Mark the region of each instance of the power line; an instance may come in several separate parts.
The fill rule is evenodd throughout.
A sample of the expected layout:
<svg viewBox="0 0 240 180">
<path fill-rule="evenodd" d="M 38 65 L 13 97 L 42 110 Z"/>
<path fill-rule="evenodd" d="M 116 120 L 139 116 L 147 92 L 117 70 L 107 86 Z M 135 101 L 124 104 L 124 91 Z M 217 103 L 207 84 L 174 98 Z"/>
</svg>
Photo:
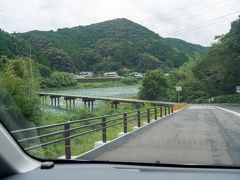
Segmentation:
<svg viewBox="0 0 240 180">
<path fill-rule="evenodd" d="M 203 1 L 199 1 L 195 3 L 193 3 L 189 5 L 175 9 L 175 10 L 160 14 L 158 17 L 165 16 L 163 15 L 171 14 L 178 11 L 182 10 L 187 9 L 198 4 L 201 4 L 205 1 L 207 0 L 201 0 Z M 140 22 L 145 22 L 150 21 L 156 19 L 154 18 L 150 18 L 146 19 Z"/>
<path fill-rule="evenodd" d="M 205 16 L 207 12 L 208 15 L 210 11 L 211 12 L 212 12 L 222 8 L 226 8 L 224 7 L 238 3 L 240 3 L 240 1 L 234 1 L 236 2 L 232 2 L 227 4 L 222 4 L 224 5 L 213 9 L 212 9 L 205 11 L 206 9 L 207 8 L 203 9 L 200 9 L 200 11 L 195 11 L 193 15 L 197 15 L 203 13 L 204 11 L 205 13 L 206 11 Z M 169 20 L 170 21 L 175 20 L 173 19 L 177 19 L 184 16 L 189 16 L 189 14 L 183 14 L 181 15 Z M 208 6 L 207 9 L 212 8 L 210 7 L 216 6 L 214 5 L 212 6 Z M 195 13 L 196 12 L 198 13 Z"/>
<path fill-rule="evenodd" d="M 226 5 L 227 4 L 222 4 L 225 5 L 211 10 L 205 11 L 203 10 L 207 9 L 205 7 L 200 9 L 197 10 L 199 11 L 194 11 L 199 13 L 193 15 L 196 15 L 200 13 L 198 12 L 206 12 L 208 15 L 210 11 L 211 12 L 221 8 L 223 8 L 230 5 L 237 3 L 240 3 L 240 1 L 238 0 L 239 1 L 230 2 L 230 3 Z M 170 22 L 174 20 L 174 19 L 178 19 L 180 17 L 185 16 L 189 16 L 189 14 L 183 14 L 179 16 L 177 16 L 174 18 L 172 18 L 168 21 L 168 24 L 172 24 L 174 23 L 169 23 Z M 146 26 L 150 26 L 155 27 L 159 25 L 155 23 L 151 23 Z M 207 8 L 215 6 L 217 4 L 211 4 L 211 5 L 207 7 Z M 219 5 L 223 3 L 224 2 L 226 1 L 221 1 L 223 2 L 217 3 Z M 143 20 L 142 22 L 144 22 Z"/>
<path fill-rule="evenodd" d="M 196 2 L 198 3 L 193 3 L 189 5 L 175 9 L 175 10 L 164 13 L 159 15 L 160 17 L 166 15 L 167 14 L 171 14 L 178 11 L 182 10 L 187 9 L 190 7 L 200 4 L 201 4 L 205 1 L 207 0 L 203 0 L 201 1 Z"/>
<path fill-rule="evenodd" d="M 226 18 L 230 18 L 229 17 L 225 17 L 222 19 L 220 19 L 216 21 L 210 22 L 206 24 L 199 26 L 193 27 L 195 28 L 187 29 L 180 31 L 168 34 L 166 34 L 166 36 L 173 35 L 175 35 L 189 32 L 203 28 L 209 26 L 220 22 L 226 19 Z"/>
<path fill-rule="evenodd" d="M 172 33 L 167 34 L 167 36 L 172 35 L 173 35 L 185 32 L 186 31 L 201 27 L 208 24 L 209 23 L 213 22 L 220 19 L 230 16 L 235 14 L 240 13 L 240 11 L 237 11 L 235 12 L 221 16 L 217 18 L 213 19 L 210 20 L 197 25 L 191 26 L 187 28 L 177 31 L 176 31 Z"/>
<path fill-rule="evenodd" d="M 206 27 L 220 22 L 227 19 L 228 18 L 230 17 L 226 17 L 223 19 L 221 19 L 217 21 L 207 24 L 204 25 L 200 27 L 196 28 L 190 30 L 177 33 L 176 34 L 186 33 L 189 32 L 193 31 Z M 168 35 L 167 34 L 167 36 L 168 36 Z"/>
</svg>

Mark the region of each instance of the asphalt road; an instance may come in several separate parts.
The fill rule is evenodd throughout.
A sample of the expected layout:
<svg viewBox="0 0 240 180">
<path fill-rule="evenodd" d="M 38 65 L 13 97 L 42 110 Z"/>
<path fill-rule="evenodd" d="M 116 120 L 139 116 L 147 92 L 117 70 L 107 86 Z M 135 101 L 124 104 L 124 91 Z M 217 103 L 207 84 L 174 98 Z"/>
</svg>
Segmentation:
<svg viewBox="0 0 240 180">
<path fill-rule="evenodd" d="M 238 113 L 240 113 L 240 104 L 216 104 L 216 106 L 224 108 L 229 110 L 234 111 Z"/>
<path fill-rule="evenodd" d="M 160 163 L 196 164 L 213 165 L 240 165 L 240 116 L 226 111 L 215 106 L 205 105 L 191 105 L 185 109 L 160 120 L 119 139 L 81 157 L 81 159 L 96 160 L 124 161 L 141 162 L 153 162 L 160 161 Z M 233 111 L 240 112 L 240 106 L 235 105 L 233 109 L 230 105 L 229 108 Z M 227 108 L 225 104 L 222 108 Z"/>
</svg>

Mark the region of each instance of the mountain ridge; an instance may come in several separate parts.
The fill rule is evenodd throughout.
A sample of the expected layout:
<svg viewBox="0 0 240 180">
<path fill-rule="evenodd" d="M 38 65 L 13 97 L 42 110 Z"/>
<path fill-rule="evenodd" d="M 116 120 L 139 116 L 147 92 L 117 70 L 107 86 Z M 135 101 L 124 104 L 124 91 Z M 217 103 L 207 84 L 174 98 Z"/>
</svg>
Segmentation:
<svg viewBox="0 0 240 180">
<path fill-rule="evenodd" d="M 61 28 L 54 31 L 40 31 L 36 30 L 23 33 L 17 33 L 9 34 L 9 36 L 13 36 L 24 41 L 29 47 L 31 46 L 33 59 L 42 64 L 49 67 L 53 70 L 65 71 L 70 72 L 75 72 L 85 70 L 90 70 L 95 72 L 102 71 L 119 71 L 122 69 L 129 69 L 143 72 L 154 69 L 159 68 L 165 69 L 167 71 L 173 68 L 176 68 L 196 55 L 205 53 L 206 48 L 202 46 L 193 44 L 183 41 L 177 43 L 162 37 L 156 33 L 141 25 L 124 18 L 119 18 L 112 20 L 106 21 L 85 26 L 77 26 L 70 28 Z M 190 49 L 191 45 L 195 47 L 194 52 Z M 0 50 L 0 55 L 4 55 Z"/>
</svg>

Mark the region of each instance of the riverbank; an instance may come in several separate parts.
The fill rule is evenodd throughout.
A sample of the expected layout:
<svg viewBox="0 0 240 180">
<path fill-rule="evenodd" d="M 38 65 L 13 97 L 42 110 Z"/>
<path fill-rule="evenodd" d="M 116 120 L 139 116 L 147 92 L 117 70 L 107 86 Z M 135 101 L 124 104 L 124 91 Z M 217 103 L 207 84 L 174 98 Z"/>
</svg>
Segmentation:
<svg viewBox="0 0 240 180">
<path fill-rule="evenodd" d="M 40 91 L 44 91 L 48 92 L 52 91 L 55 91 L 75 89 L 83 89 L 96 88 L 100 88 L 115 87 L 119 87 L 133 85 L 140 86 L 141 82 L 142 81 L 138 81 L 135 83 L 131 84 L 127 84 L 120 81 L 106 81 L 102 82 L 78 82 L 76 86 L 61 87 L 55 88 L 45 88 Z"/>
</svg>

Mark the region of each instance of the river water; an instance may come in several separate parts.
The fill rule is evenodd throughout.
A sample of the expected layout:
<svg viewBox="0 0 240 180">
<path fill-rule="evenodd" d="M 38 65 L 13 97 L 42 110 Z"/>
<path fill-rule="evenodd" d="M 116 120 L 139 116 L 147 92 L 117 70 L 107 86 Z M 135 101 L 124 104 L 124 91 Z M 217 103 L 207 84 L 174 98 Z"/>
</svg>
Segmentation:
<svg viewBox="0 0 240 180">
<path fill-rule="evenodd" d="M 76 95 L 89 96 L 108 97 L 124 98 L 136 96 L 139 90 L 138 91 L 138 86 L 134 85 L 135 86 L 125 86 L 115 87 L 97 88 L 77 89 L 56 90 L 50 91 L 48 92 L 63 94 L 69 94 Z M 65 108 L 66 107 L 65 102 L 62 97 L 61 99 L 60 97 L 60 106 L 59 108 L 55 108 L 48 106 L 41 109 L 45 112 L 58 113 L 63 114 L 67 112 Z M 76 107 L 80 107 L 80 108 L 84 107 L 84 104 L 81 99 L 76 99 Z M 98 101 L 98 100 L 94 102 L 94 108 L 96 108 L 99 104 L 103 102 L 104 101 Z M 47 104 L 50 104 L 50 99 L 48 99 Z"/>
<path fill-rule="evenodd" d="M 137 95 L 138 91 L 138 86 L 134 85 L 136 86 L 126 86 L 114 87 L 98 88 L 80 89 L 75 89 L 59 90 L 55 90 L 50 92 L 65 94 L 80 95 L 87 96 L 91 96 L 108 97 L 112 97 L 121 98 L 126 97 L 133 96 Z"/>
</svg>

